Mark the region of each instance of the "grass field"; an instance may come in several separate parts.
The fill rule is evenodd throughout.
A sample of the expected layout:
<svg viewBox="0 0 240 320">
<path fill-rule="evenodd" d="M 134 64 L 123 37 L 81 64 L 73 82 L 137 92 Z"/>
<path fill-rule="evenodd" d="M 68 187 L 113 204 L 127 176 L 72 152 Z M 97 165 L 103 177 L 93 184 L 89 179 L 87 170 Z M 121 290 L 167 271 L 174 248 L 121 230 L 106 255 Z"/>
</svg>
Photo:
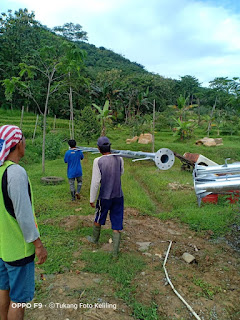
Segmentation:
<svg viewBox="0 0 240 320">
<path fill-rule="evenodd" d="M 181 163 L 177 158 L 173 167 L 166 171 L 159 171 L 154 163 L 149 161 L 141 161 L 133 163 L 130 159 L 124 159 L 125 167 L 125 172 L 122 178 L 122 185 L 125 198 L 125 207 L 136 209 L 143 216 L 151 216 L 166 221 L 176 220 L 188 225 L 189 228 L 202 234 L 211 231 L 211 238 L 217 238 L 228 233 L 232 224 L 240 221 L 239 204 L 230 204 L 224 197 L 217 205 L 211 204 L 204 204 L 199 208 L 197 204 L 196 196 L 193 187 L 193 179 L 190 172 L 181 171 Z M 52 274 L 63 273 L 67 270 L 74 270 L 73 263 L 75 259 L 73 255 L 81 246 L 83 237 L 92 233 L 91 227 L 80 227 L 70 231 L 61 227 L 61 220 L 72 215 L 93 215 L 94 211 L 89 204 L 89 192 L 93 159 L 97 156 L 89 153 L 84 154 L 85 158 L 82 162 L 83 174 L 83 183 L 81 194 L 80 211 L 75 211 L 76 207 L 71 203 L 68 183 L 66 175 L 66 166 L 63 161 L 64 153 L 69 147 L 64 140 L 59 155 L 56 160 L 46 161 L 46 171 L 44 176 L 58 176 L 64 178 L 64 183 L 57 185 L 43 185 L 41 181 L 42 173 L 40 156 L 35 162 L 31 161 L 34 150 L 29 133 L 27 144 L 26 157 L 21 162 L 27 171 L 33 187 L 36 214 L 38 219 L 42 239 L 49 252 L 49 258 L 42 268 L 45 274 Z M 131 307 L 133 316 L 137 319 L 159 319 L 154 304 L 146 305 L 141 304 L 133 294 L 135 289 L 132 280 L 145 267 L 144 259 L 138 256 L 123 255 L 118 265 L 109 265 L 109 255 L 101 251 L 97 257 L 91 250 L 82 252 L 81 257 L 86 263 L 85 272 L 105 273 L 116 282 L 116 295 L 122 299 Z M 194 145 L 195 140 L 204 137 L 204 133 L 200 133 L 194 139 L 183 142 L 175 141 L 170 131 L 155 133 L 155 150 L 166 147 L 182 155 L 186 152 L 199 153 L 220 164 L 224 163 L 225 158 L 230 158 L 234 161 L 240 160 L 239 136 L 223 137 L 224 145 L 213 148 Z M 151 145 L 140 145 L 136 143 L 127 146 L 124 139 L 129 138 L 129 128 L 122 127 L 120 128 L 108 128 L 107 135 L 111 139 L 113 149 L 127 149 L 151 152 Z M 19 114 L 7 114 L 3 122 L 3 113 L 0 112 L 0 124 L 12 123 L 19 125 Z M 57 120 L 57 126 L 62 134 L 68 135 L 68 122 L 63 120 Z M 26 117 L 23 123 L 23 130 L 34 130 L 34 115 L 30 115 L 28 124 Z M 105 242 L 111 234 L 111 230 L 105 229 L 101 238 L 101 243 Z M 42 297 L 41 284 L 38 283 L 37 298 Z M 96 147 L 96 140 L 90 143 L 91 147 Z M 88 145 L 83 141 L 77 141 L 79 145 Z M 170 185 L 176 185 L 180 188 L 171 189 Z"/>
</svg>

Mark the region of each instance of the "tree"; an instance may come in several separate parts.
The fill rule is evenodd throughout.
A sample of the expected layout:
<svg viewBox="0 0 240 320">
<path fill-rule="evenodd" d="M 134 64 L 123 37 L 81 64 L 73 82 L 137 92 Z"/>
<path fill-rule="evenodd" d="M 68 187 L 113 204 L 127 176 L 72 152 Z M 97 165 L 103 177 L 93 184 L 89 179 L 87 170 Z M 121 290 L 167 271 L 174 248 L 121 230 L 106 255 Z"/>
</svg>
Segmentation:
<svg viewBox="0 0 240 320">
<path fill-rule="evenodd" d="M 214 113 L 216 108 L 217 102 L 217 96 L 215 99 L 215 102 L 212 108 L 211 113 L 209 119 L 207 130 L 207 135 L 209 138 L 209 134 L 212 127 L 212 122 L 214 118 Z"/>
<path fill-rule="evenodd" d="M 189 75 L 184 75 L 186 76 L 181 77 L 181 81 L 178 82 L 178 87 L 180 91 L 180 95 L 181 94 L 184 96 L 188 96 L 190 105 L 194 104 L 193 103 L 194 97 L 195 95 L 198 91 L 200 87 L 200 84 L 197 78 L 194 77 Z"/>
<path fill-rule="evenodd" d="M 79 24 L 74 24 L 70 22 L 71 23 L 66 23 L 62 26 L 58 26 L 53 28 L 53 30 L 57 35 L 61 35 L 62 36 L 66 39 L 71 41 L 84 40 L 84 41 L 89 39 L 87 37 L 87 32 L 86 32 L 82 30 L 82 26 Z"/>
<path fill-rule="evenodd" d="M 70 49 L 63 43 L 59 43 L 59 46 L 46 46 L 35 52 L 35 60 L 37 55 L 38 65 L 28 65 L 25 63 L 20 64 L 21 71 L 19 72 L 20 77 L 14 77 L 10 79 L 5 79 L 4 83 L 5 87 L 5 92 L 9 98 L 16 88 L 18 89 L 19 93 L 33 99 L 37 104 L 37 99 L 31 89 L 32 84 L 36 75 L 42 75 L 45 79 L 45 97 L 44 108 L 41 108 L 39 102 L 38 104 L 40 113 L 44 114 L 43 115 L 43 134 L 42 157 L 42 171 L 45 172 L 45 150 L 46 128 L 46 119 L 49 108 L 49 99 L 57 90 L 67 84 L 65 79 L 68 79 L 68 75 L 67 71 L 71 69 L 71 59 L 66 58 L 66 50 Z M 64 68 L 62 67 L 64 63 Z"/>
<path fill-rule="evenodd" d="M 219 109 L 225 109 L 225 107 L 231 105 L 231 103 L 236 98 L 234 94 L 234 88 L 233 90 L 234 85 L 234 81 L 231 80 L 226 77 L 220 77 L 216 78 L 214 80 L 209 82 L 210 87 L 215 94 L 218 100 Z"/>
<path fill-rule="evenodd" d="M 229 81 L 228 77 L 216 77 L 215 79 L 209 82 L 210 87 L 214 89 L 219 92 L 223 92 L 230 93 L 230 85 L 229 87 L 230 79 Z"/>
<path fill-rule="evenodd" d="M 96 78 L 91 84 L 91 88 L 90 95 L 92 99 L 98 105 L 104 104 L 106 100 L 109 100 L 109 107 L 112 111 L 116 120 L 121 107 L 119 108 L 122 94 L 123 96 L 123 91 L 121 88 L 121 84 L 122 70 L 112 69 L 111 70 L 97 73 Z"/>
<path fill-rule="evenodd" d="M 58 68 L 65 76 L 65 84 L 69 91 L 68 96 L 69 96 L 70 118 L 70 139 L 74 139 L 74 119 L 73 98 L 73 89 L 80 85 L 81 82 L 86 82 L 85 78 L 81 76 L 80 72 L 83 68 L 83 60 L 85 56 L 85 52 L 79 49 L 76 45 L 66 41 L 63 42 L 65 54 L 61 60 Z"/>
<path fill-rule="evenodd" d="M 33 12 L 29 13 L 27 9 L 20 9 L 13 14 L 11 9 L 6 13 L 0 13 L 0 48 L 1 46 L 0 55 L 0 78 L 3 79 L 10 78 L 15 76 L 19 73 L 20 69 L 19 65 L 33 50 L 37 50 L 41 45 L 40 29 L 46 31 L 40 24 L 40 23 L 35 20 L 35 16 Z M 11 107 L 13 106 L 21 108 L 25 102 L 25 98 L 19 96 L 17 92 L 16 93 L 11 101 Z M 1 89 L 0 90 L 1 100 L 4 95 Z"/>
<path fill-rule="evenodd" d="M 12 15 L 12 10 L 8 10 L 8 13 L 0 13 L 0 43 L 1 47 L 0 56 L 0 69 L 5 77 L 7 76 L 10 77 L 15 75 L 17 70 L 19 70 L 18 66 L 21 61 L 22 63 L 22 58 L 28 55 L 31 50 L 38 48 L 40 43 L 38 34 L 40 23 L 35 20 L 35 16 L 33 12 L 29 13 L 27 9 L 20 9 L 13 14 Z"/>
<path fill-rule="evenodd" d="M 229 105 L 239 109 L 240 97 L 240 78 L 238 77 L 233 77 L 232 79 L 228 79 L 227 77 L 223 78 L 215 78 L 214 81 L 211 82 L 211 86 L 219 91 L 227 93 L 227 101 L 226 105 L 230 106 Z"/>
<path fill-rule="evenodd" d="M 47 90 L 46 94 L 45 101 L 43 116 L 43 133 L 42 156 L 42 168 L 43 174 L 45 171 L 45 153 L 46 131 L 46 120 L 48 109 L 50 95 L 51 95 L 56 91 L 57 91 L 61 83 L 61 82 L 58 81 L 63 77 L 61 76 L 55 76 L 55 74 L 57 70 L 58 65 L 60 62 L 61 56 L 59 57 L 57 51 L 56 53 L 55 47 L 51 46 L 52 47 L 45 47 L 41 49 L 39 53 L 39 57 L 42 62 L 43 65 L 41 69 L 37 67 L 32 66 L 32 68 L 34 68 L 45 76 L 47 80 Z M 24 74 L 23 72 L 22 75 Z"/>
</svg>

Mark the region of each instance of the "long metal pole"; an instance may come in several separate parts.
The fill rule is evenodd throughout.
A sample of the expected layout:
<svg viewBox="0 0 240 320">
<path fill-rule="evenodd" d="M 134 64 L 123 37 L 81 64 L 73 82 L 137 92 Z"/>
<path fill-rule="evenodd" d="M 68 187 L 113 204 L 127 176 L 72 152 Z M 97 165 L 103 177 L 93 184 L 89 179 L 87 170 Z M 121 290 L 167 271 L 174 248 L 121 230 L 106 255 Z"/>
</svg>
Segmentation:
<svg viewBox="0 0 240 320">
<path fill-rule="evenodd" d="M 240 163 L 238 162 L 232 164 L 228 164 L 226 159 L 224 165 L 212 166 L 204 167 L 206 166 L 200 166 L 196 165 L 193 173 L 194 183 L 194 187 L 198 200 L 198 204 L 201 205 L 201 199 L 210 194 L 223 193 L 236 190 L 240 190 Z"/>
<path fill-rule="evenodd" d="M 220 165 L 218 166 L 195 166 L 194 175 L 196 177 L 201 177 L 210 175 L 225 174 L 240 173 L 240 164 L 238 161 L 237 163 Z"/>
<path fill-rule="evenodd" d="M 173 166 L 175 158 L 174 153 L 169 149 L 165 148 L 161 148 L 155 153 L 144 152 L 140 151 L 122 150 L 118 150 L 112 149 L 111 152 L 113 154 L 118 155 L 122 157 L 136 159 L 132 161 L 143 160 L 150 160 L 154 161 L 157 167 L 162 170 L 167 170 L 171 168 Z M 76 147 L 84 152 L 88 152 L 99 153 L 99 152 L 98 148 L 84 147 L 78 146 L 80 147 Z"/>
</svg>

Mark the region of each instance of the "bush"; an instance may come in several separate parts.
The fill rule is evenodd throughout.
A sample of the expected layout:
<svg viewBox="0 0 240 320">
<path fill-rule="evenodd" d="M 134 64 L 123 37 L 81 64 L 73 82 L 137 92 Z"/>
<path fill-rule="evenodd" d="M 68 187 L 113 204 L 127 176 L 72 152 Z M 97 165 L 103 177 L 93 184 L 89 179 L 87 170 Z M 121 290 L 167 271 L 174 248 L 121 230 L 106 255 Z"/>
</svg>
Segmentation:
<svg viewBox="0 0 240 320">
<path fill-rule="evenodd" d="M 79 134 L 78 138 L 81 137 L 89 144 L 90 141 L 100 135 L 101 129 L 99 121 L 98 121 L 94 112 L 90 106 L 86 106 L 81 112 L 81 116 L 77 117 L 77 119 L 76 123 L 79 130 L 78 129 Z"/>
<path fill-rule="evenodd" d="M 132 136 L 138 136 L 143 133 L 151 132 L 152 128 L 152 115 L 148 114 L 144 115 L 138 115 L 128 121 L 128 126 L 130 127 Z"/>
<path fill-rule="evenodd" d="M 163 131 L 167 129 L 172 128 L 175 126 L 175 121 L 174 117 L 175 113 L 170 109 L 163 112 L 157 112 L 156 114 L 155 125 L 155 129 L 158 131 Z"/>
<path fill-rule="evenodd" d="M 45 154 L 45 158 L 48 160 L 53 160 L 57 158 L 60 154 L 60 153 L 62 146 L 62 137 L 59 135 L 57 135 L 50 133 L 46 135 Z M 33 145 L 34 145 L 36 153 L 39 155 L 37 156 L 42 156 L 42 137 L 41 139 L 40 137 L 36 139 Z"/>
<path fill-rule="evenodd" d="M 160 131 L 164 129 L 169 129 L 169 127 L 171 127 L 169 123 L 169 119 L 166 115 L 162 113 L 163 114 L 158 113 L 157 115 L 156 113 L 155 129 L 158 131 Z"/>
<path fill-rule="evenodd" d="M 22 130 L 24 135 L 26 139 L 32 139 L 34 130 L 34 127 L 31 129 L 28 128 L 28 129 L 23 128 Z"/>
<path fill-rule="evenodd" d="M 231 135 L 237 135 L 238 133 L 238 128 L 233 125 L 229 124 L 231 125 L 226 125 L 220 129 L 222 130 L 220 131 L 221 135 L 225 135 L 229 136 L 229 135 L 233 136 Z"/>
<path fill-rule="evenodd" d="M 41 154 L 40 156 L 36 149 L 36 148 L 29 139 L 28 141 L 27 139 L 26 144 L 26 148 L 24 157 L 21 160 L 22 163 L 27 164 L 40 163 L 41 159 Z"/>
</svg>

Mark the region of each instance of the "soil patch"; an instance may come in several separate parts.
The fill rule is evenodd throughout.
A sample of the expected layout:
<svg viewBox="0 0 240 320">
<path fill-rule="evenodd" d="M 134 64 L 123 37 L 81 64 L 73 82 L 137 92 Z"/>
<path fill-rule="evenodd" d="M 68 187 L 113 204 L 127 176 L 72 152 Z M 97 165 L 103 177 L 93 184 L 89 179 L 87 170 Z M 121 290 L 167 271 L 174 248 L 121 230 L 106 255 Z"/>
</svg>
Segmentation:
<svg viewBox="0 0 240 320">
<path fill-rule="evenodd" d="M 121 248 L 122 255 L 127 252 L 141 255 L 146 260 L 146 268 L 133 281 L 137 284 L 136 295 L 136 300 L 146 305 L 154 303 L 158 306 L 159 319 L 182 319 L 189 320 L 194 318 L 185 306 L 175 294 L 167 282 L 162 266 L 169 244 L 169 240 L 173 241 L 166 267 L 170 278 L 175 288 L 200 317 L 201 319 L 222 320 L 240 320 L 239 298 L 240 294 L 240 254 L 223 239 L 212 241 L 209 234 L 200 236 L 183 224 L 173 220 L 169 221 L 162 221 L 153 217 L 140 215 L 135 209 L 127 208 L 125 212 L 125 217 Z M 67 319 L 71 320 L 88 319 L 133 319 L 131 308 L 123 301 L 115 296 L 116 284 L 106 275 L 83 272 L 84 264 L 80 259 L 80 252 L 75 252 L 73 271 L 51 276 L 46 275 L 46 279 L 43 283 L 43 295 L 41 299 L 44 304 L 50 302 L 76 304 L 82 303 L 89 304 L 99 303 L 112 305 L 108 308 L 83 307 L 76 310 L 72 308 L 56 308 L 52 309 L 48 307 L 27 310 L 27 319 L 37 320 L 54 319 Z M 88 216 L 69 216 L 60 220 L 59 225 L 70 230 L 83 226 L 92 226 L 93 215 Z M 194 256 L 196 260 L 188 265 L 181 256 L 186 252 Z M 111 250 L 111 244 L 107 243 L 94 251 L 103 250 L 107 251 Z M 93 248 L 83 240 L 82 249 L 94 250 Z M 148 243 L 142 251 L 139 243 Z M 105 228 L 111 228 L 108 220 Z"/>
<path fill-rule="evenodd" d="M 231 226 L 231 231 L 226 237 L 226 241 L 227 239 L 228 244 L 238 251 L 240 254 L 240 226 L 235 224 Z"/>
</svg>

